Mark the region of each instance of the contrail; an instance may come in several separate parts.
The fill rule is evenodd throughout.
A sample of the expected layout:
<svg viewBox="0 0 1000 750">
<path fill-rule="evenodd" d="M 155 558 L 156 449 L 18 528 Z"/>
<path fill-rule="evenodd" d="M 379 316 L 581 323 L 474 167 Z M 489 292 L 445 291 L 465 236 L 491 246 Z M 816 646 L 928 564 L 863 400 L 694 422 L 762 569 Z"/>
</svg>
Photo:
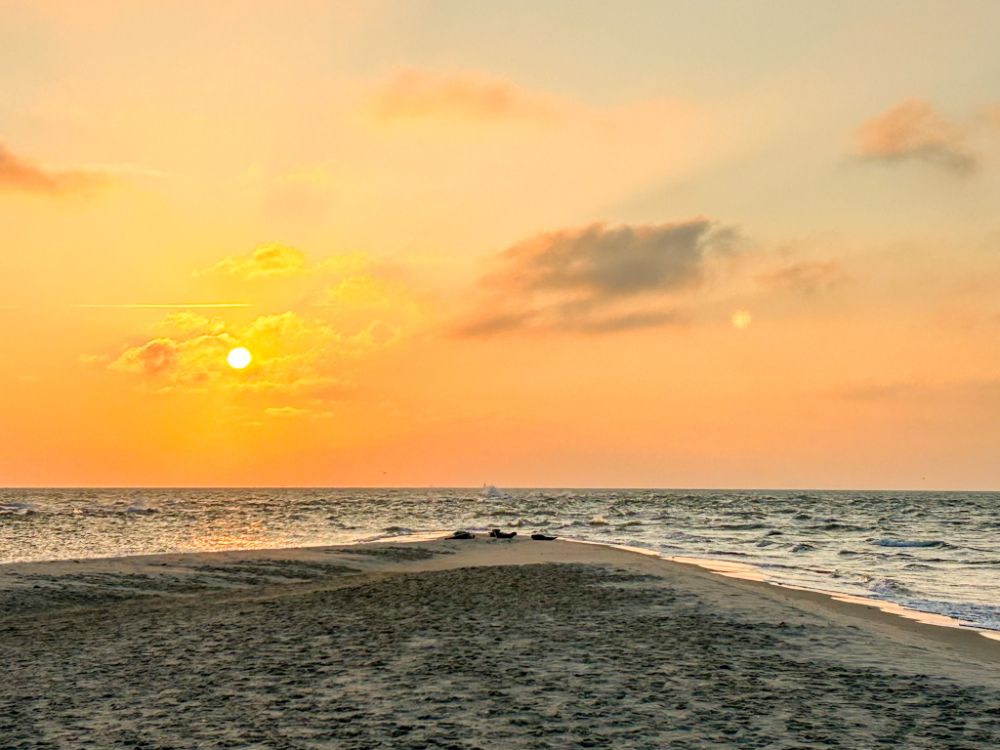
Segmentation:
<svg viewBox="0 0 1000 750">
<path fill-rule="evenodd" d="M 130 304 L 80 304 L 74 305 L 75 308 L 98 309 L 210 309 L 235 308 L 246 308 L 252 305 L 248 303 L 136 303 Z"/>
</svg>

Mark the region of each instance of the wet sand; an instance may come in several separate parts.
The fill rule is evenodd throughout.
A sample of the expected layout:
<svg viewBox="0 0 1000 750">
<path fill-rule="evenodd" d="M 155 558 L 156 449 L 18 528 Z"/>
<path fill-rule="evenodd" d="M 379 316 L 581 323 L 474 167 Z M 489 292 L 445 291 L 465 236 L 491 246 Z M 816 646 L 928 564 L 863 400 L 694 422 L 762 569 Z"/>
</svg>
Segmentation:
<svg viewBox="0 0 1000 750">
<path fill-rule="evenodd" d="M 0 747 L 5 748 L 831 748 L 994 748 L 1000 745 L 1000 643 L 963 631 L 932 626 L 819 595 L 724 577 L 696 568 L 610 548 L 561 542 L 478 540 L 182 555 L 0 566 Z"/>
</svg>

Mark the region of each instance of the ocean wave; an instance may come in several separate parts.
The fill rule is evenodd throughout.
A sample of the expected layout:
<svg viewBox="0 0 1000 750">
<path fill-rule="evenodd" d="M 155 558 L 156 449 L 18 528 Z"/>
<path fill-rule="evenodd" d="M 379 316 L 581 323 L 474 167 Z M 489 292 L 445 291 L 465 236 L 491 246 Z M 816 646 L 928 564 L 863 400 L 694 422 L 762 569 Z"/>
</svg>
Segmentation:
<svg viewBox="0 0 1000 750">
<path fill-rule="evenodd" d="M 0 503 L 0 514 L 6 515 L 23 516 L 36 514 L 40 512 L 34 504 L 27 502 L 12 502 L 10 503 Z"/>
<path fill-rule="evenodd" d="M 681 531 L 670 531 L 662 534 L 662 538 L 673 541 L 685 542 L 706 543 L 712 540 L 708 537 Z"/>
<path fill-rule="evenodd" d="M 880 578 L 870 581 L 867 587 L 874 597 L 886 599 L 895 599 L 899 597 L 910 595 L 912 592 L 906 585 L 892 578 Z"/>
<path fill-rule="evenodd" d="M 943 615 L 988 630 L 1000 631 L 1000 607 L 972 602 L 954 602 L 914 598 L 903 598 L 899 603 L 910 609 L 935 614 Z"/>
<path fill-rule="evenodd" d="M 872 544 L 882 547 L 901 548 L 937 548 L 952 547 L 947 542 L 936 540 L 914 540 L 892 539 L 885 538 L 872 541 Z"/>
<path fill-rule="evenodd" d="M 740 531 L 747 530 L 761 530 L 770 528 L 770 524 L 760 523 L 739 523 L 735 524 L 719 524 L 712 527 L 716 529 L 727 530 L 736 530 Z"/>
<path fill-rule="evenodd" d="M 748 557 L 752 556 L 748 553 L 724 549 L 711 549 L 706 552 L 707 555 L 717 556 L 722 558 L 729 557 Z"/>
<path fill-rule="evenodd" d="M 479 488 L 407 490 L 0 490 L 0 561 L 139 554 L 174 549 L 183 538 L 209 536 L 215 528 L 252 525 L 260 531 L 253 544 L 277 546 L 388 539 L 426 529 L 546 528 L 552 533 L 588 540 L 648 547 L 669 555 L 723 557 L 761 567 L 779 565 L 779 580 L 808 587 L 869 593 L 867 581 L 890 579 L 908 588 L 909 594 L 882 583 L 878 591 L 891 600 L 935 600 L 952 615 L 960 614 L 946 602 L 971 600 L 1000 606 L 1000 536 L 1000 492 L 981 496 L 818 492 L 751 492 L 583 490 L 509 490 L 510 500 L 496 503 L 468 502 L 479 497 Z M 964 619 L 983 625 L 975 610 L 966 608 Z M 839 583 L 821 571 L 839 571 Z"/>
<path fill-rule="evenodd" d="M 390 535 L 406 535 L 415 533 L 413 529 L 401 526 L 388 526 L 381 530 L 383 534 Z"/>
<path fill-rule="evenodd" d="M 833 521 L 805 527 L 810 530 L 823 531 L 867 531 L 869 528 L 856 525 Z"/>
</svg>

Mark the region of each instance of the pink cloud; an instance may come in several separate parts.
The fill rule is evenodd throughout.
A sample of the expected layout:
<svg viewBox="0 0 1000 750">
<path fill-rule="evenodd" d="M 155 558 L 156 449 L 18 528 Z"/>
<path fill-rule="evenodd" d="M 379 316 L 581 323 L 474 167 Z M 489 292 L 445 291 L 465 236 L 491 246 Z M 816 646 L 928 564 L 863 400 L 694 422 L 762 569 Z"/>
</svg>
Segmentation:
<svg viewBox="0 0 1000 750">
<path fill-rule="evenodd" d="M 383 85 L 375 97 L 375 111 L 378 117 L 389 120 L 443 117 L 481 121 L 520 119 L 543 120 L 556 116 L 559 104 L 552 96 L 523 88 L 506 79 L 473 72 L 443 73 L 417 69 L 407 69 L 399 72 Z"/>
<path fill-rule="evenodd" d="M 94 172 L 72 170 L 68 171 L 48 170 L 16 156 L 0 144 L 0 189 L 5 189 L 30 193 L 56 195 L 87 191 L 106 182 L 108 178 L 104 175 Z"/>
<path fill-rule="evenodd" d="M 968 174 L 977 168 L 977 158 L 966 144 L 966 128 L 946 119 L 925 100 L 913 98 L 903 101 L 863 123 L 856 133 L 856 152 L 864 158 L 889 162 L 916 160 L 939 166 L 958 174 Z"/>
</svg>

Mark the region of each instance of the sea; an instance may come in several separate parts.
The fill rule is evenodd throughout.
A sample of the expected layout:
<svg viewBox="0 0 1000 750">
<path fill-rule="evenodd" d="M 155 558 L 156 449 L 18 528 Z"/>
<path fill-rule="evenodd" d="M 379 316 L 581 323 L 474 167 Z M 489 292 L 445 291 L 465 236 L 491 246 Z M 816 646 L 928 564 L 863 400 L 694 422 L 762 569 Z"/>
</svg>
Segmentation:
<svg viewBox="0 0 1000 750">
<path fill-rule="evenodd" d="M 286 547 L 358 543 L 459 530 L 484 531 L 497 527 L 525 534 L 541 531 L 568 539 L 628 546 L 671 558 L 690 558 L 748 571 L 772 583 L 889 602 L 914 611 L 946 616 L 979 629 L 1000 631 L 1000 493 L 928 492 L 593 489 L 502 489 L 487 488 L 335 489 L 0 489 L 0 563 L 121 556 L 155 553 Z"/>
</svg>

